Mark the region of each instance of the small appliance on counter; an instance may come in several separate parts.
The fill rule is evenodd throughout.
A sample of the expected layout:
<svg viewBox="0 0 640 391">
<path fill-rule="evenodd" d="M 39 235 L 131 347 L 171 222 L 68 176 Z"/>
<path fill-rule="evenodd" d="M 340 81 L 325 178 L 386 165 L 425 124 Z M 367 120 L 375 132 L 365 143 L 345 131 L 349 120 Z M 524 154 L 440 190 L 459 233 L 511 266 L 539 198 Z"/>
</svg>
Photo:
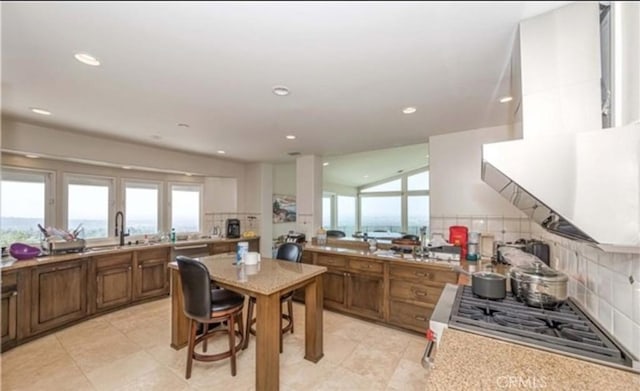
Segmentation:
<svg viewBox="0 0 640 391">
<path fill-rule="evenodd" d="M 301 233 L 296 233 L 292 231 L 290 231 L 287 236 L 285 240 L 286 243 L 298 243 L 302 244 L 306 242 L 306 238 L 305 234 Z"/>
<path fill-rule="evenodd" d="M 461 248 L 461 258 L 465 259 L 467 254 L 468 238 L 468 228 L 465 226 L 449 226 L 449 238 L 448 242 L 452 244 Z"/>
<path fill-rule="evenodd" d="M 226 224 L 226 237 L 229 238 L 240 238 L 241 234 L 240 229 L 240 220 L 238 219 L 227 219 Z"/>
<path fill-rule="evenodd" d="M 448 245 L 442 245 L 444 246 L 430 247 L 429 246 L 428 257 L 429 258 L 450 261 L 460 261 L 462 257 L 462 249 L 460 246 Z"/>
<path fill-rule="evenodd" d="M 47 238 L 49 239 L 44 239 L 41 243 L 42 250 L 47 254 L 52 255 L 71 253 L 83 252 L 86 247 L 86 242 L 84 239 L 64 240 L 55 240 Z"/>
</svg>

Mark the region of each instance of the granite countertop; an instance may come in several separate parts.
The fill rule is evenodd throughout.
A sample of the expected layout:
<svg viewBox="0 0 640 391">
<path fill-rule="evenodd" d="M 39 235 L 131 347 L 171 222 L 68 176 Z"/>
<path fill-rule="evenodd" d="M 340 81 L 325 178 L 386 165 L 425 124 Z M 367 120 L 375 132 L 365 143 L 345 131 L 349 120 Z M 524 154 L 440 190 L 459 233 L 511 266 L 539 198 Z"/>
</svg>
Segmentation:
<svg viewBox="0 0 640 391">
<path fill-rule="evenodd" d="M 0 266 L 2 272 L 47 264 L 86 258 L 97 255 L 113 254 L 157 248 L 191 246 L 200 244 L 237 242 L 258 239 L 258 236 L 253 238 L 237 238 L 233 239 L 213 238 L 205 238 L 172 242 L 162 242 L 147 244 L 136 244 L 121 246 L 114 244 L 89 247 L 83 252 L 63 254 L 58 255 L 42 256 L 33 259 L 23 260 L 18 260 L 10 256 L 3 257 Z"/>
<path fill-rule="evenodd" d="M 489 390 L 506 389 L 510 390 L 537 389 L 562 390 L 623 390 L 640 389 L 640 374 L 540 350 L 475 334 L 447 328 L 442 336 L 438 350 L 435 355 L 435 368 L 430 371 L 428 383 L 428 390 L 449 390 L 453 388 L 463 390 Z"/>
<path fill-rule="evenodd" d="M 249 292 L 269 295 L 279 291 L 285 290 L 312 277 L 320 275 L 326 271 L 327 267 L 264 258 L 257 265 L 236 264 L 236 255 L 219 254 L 217 255 L 198 258 L 198 260 L 206 266 L 213 280 L 222 285 L 226 285 L 245 293 Z M 178 270 L 177 262 L 169 262 L 169 268 Z"/>
<path fill-rule="evenodd" d="M 308 244 L 306 244 L 304 248 L 306 251 L 310 251 L 347 256 L 351 256 L 364 257 L 376 260 L 399 262 L 415 265 L 426 265 L 451 269 L 456 266 L 462 266 L 462 263 L 458 262 L 451 262 L 435 259 L 427 259 L 423 260 L 415 259 L 412 254 L 397 255 L 399 254 L 390 255 L 391 252 L 383 250 L 371 251 L 368 249 L 346 248 L 331 246 L 323 246 Z"/>
</svg>

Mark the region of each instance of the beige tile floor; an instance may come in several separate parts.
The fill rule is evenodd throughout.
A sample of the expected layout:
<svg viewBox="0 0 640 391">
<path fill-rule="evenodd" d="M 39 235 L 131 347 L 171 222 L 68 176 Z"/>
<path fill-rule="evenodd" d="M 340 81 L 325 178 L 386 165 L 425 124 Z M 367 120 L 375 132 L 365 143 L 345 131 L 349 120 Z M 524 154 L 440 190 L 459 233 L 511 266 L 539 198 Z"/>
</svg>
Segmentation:
<svg viewBox="0 0 640 391">
<path fill-rule="evenodd" d="M 186 349 L 176 351 L 170 347 L 170 299 L 162 299 L 98 317 L 21 346 L 2 354 L 1 367 L 2 390 L 74 390 L 172 390 L 254 390 L 255 368 L 255 340 L 252 338 L 248 349 L 239 353 L 237 377 L 230 374 L 229 360 L 207 363 L 194 361 L 192 378 L 185 380 Z M 294 303 L 295 334 L 286 334 L 284 341 L 284 352 L 280 355 L 281 390 L 425 390 L 428 376 L 419 363 L 426 343 L 423 337 L 376 325 L 329 311 L 324 311 L 324 358 L 316 365 L 304 359 L 304 306 Z M 226 339 L 221 333 L 210 342 L 209 352 L 226 350 Z"/>
</svg>

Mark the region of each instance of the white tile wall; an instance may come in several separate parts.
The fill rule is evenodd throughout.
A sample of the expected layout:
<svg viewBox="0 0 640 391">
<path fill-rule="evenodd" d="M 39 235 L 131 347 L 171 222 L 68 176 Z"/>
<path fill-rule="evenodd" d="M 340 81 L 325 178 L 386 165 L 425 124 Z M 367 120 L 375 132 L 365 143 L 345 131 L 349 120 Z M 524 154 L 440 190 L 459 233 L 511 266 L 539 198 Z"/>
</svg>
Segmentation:
<svg viewBox="0 0 640 391">
<path fill-rule="evenodd" d="M 551 266 L 570 275 L 569 294 L 582 304 L 584 308 L 626 348 L 640 360 L 640 254 L 607 253 L 589 245 L 563 238 L 549 233 L 542 229 L 539 225 L 532 223 L 531 228 L 531 237 L 542 240 L 551 245 Z"/>
<path fill-rule="evenodd" d="M 531 238 L 531 223 L 529 219 L 523 218 L 506 218 L 502 216 L 431 216 L 430 221 L 430 230 L 431 234 L 435 233 L 442 234 L 447 240 L 449 233 L 449 227 L 453 225 L 460 225 L 468 227 L 470 232 L 479 232 L 486 235 L 493 235 L 493 239 L 497 241 L 512 242 L 522 238 L 527 239 Z"/>
</svg>

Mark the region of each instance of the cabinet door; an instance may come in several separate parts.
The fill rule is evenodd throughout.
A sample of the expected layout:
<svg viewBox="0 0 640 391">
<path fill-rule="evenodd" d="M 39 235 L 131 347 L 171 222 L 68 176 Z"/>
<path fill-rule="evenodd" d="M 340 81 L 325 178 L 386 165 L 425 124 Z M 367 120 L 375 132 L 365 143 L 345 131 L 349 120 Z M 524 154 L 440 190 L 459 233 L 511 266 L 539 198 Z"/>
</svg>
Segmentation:
<svg viewBox="0 0 640 391">
<path fill-rule="evenodd" d="M 348 283 L 347 307 L 350 311 L 363 316 L 379 319 L 383 318 L 382 305 L 384 290 L 384 279 L 380 276 L 374 276 L 355 273 L 347 273 Z"/>
<path fill-rule="evenodd" d="M 31 280 L 31 332 L 39 332 L 82 318 L 87 315 L 87 259 L 36 268 L 32 271 Z"/>
<path fill-rule="evenodd" d="M 107 268 L 97 269 L 96 282 L 97 280 L 97 288 L 96 309 L 102 310 L 126 304 L 130 302 L 132 298 L 132 267 L 130 263 L 129 264 L 119 265 Z"/>
<path fill-rule="evenodd" d="M 134 281 L 135 291 L 134 299 L 141 299 L 168 294 L 169 290 L 169 276 L 167 267 L 169 259 L 169 249 L 165 248 L 136 252 L 136 265 Z"/>
<path fill-rule="evenodd" d="M 345 273 L 331 270 L 329 270 L 323 274 L 323 296 L 324 306 L 328 308 L 341 309 L 345 309 L 346 299 L 346 277 Z"/>
<path fill-rule="evenodd" d="M 1 325 L 1 342 L 4 351 L 4 347 L 13 343 L 16 341 L 17 333 L 17 289 L 12 289 L 8 290 L 3 290 L 1 298 L 1 311 L 0 315 Z"/>
<path fill-rule="evenodd" d="M 215 242 L 208 245 L 210 246 L 209 250 L 211 255 L 220 254 L 231 252 L 236 252 L 236 248 L 237 244 L 236 242 Z"/>
</svg>

